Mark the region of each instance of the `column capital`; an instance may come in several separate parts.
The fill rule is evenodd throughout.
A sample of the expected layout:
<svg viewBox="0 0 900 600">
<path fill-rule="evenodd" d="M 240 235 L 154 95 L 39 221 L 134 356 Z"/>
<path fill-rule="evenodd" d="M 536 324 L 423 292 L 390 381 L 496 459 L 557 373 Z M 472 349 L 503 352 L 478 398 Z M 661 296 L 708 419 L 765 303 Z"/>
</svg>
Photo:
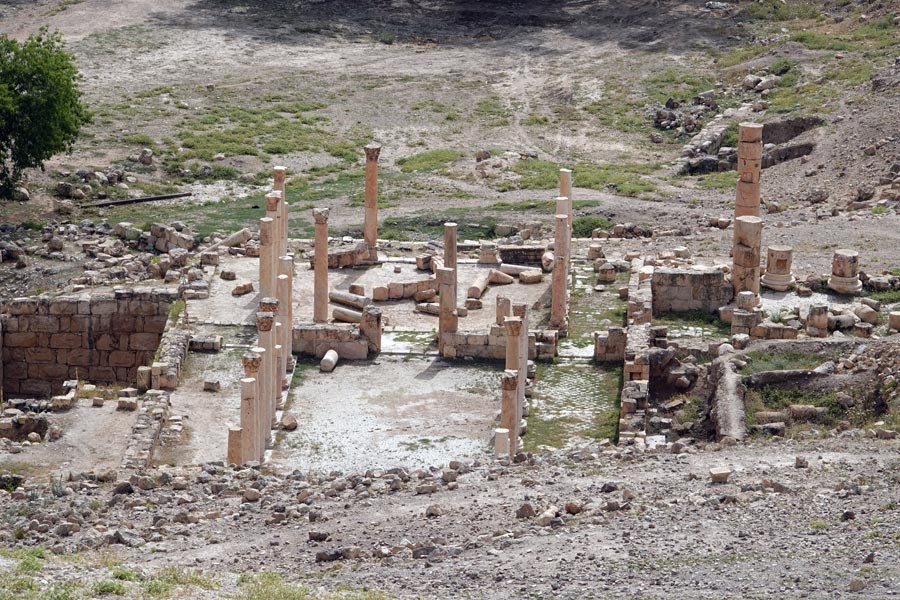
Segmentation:
<svg viewBox="0 0 900 600">
<path fill-rule="evenodd" d="M 506 317 L 504 320 L 504 324 L 506 328 L 507 335 L 513 337 L 517 337 L 521 335 L 522 331 L 522 319 L 518 317 Z"/>
<path fill-rule="evenodd" d="M 272 191 L 266 194 L 265 199 L 266 208 L 267 212 L 272 212 L 278 210 L 278 206 L 282 199 L 282 195 L 280 191 Z"/>
<path fill-rule="evenodd" d="M 378 161 L 380 154 L 381 149 L 381 145 L 373 142 L 365 146 L 364 149 L 367 161 Z"/>
<path fill-rule="evenodd" d="M 286 176 L 286 167 L 282 166 L 275 166 L 273 169 L 273 177 L 276 188 L 279 184 L 284 184 Z"/>
<path fill-rule="evenodd" d="M 242 362 L 246 377 L 255 377 L 259 370 L 262 356 L 254 350 L 250 352 L 246 353 L 242 356 Z"/>
<path fill-rule="evenodd" d="M 314 208 L 312 211 L 313 217 L 316 224 L 327 224 L 330 210 L 329 208 Z"/>
<path fill-rule="evenodd" d="M 256 312 L 256 323 L 257 327 L 260 332 L 270 332 L 273 326 L 275 318 L 273 312 L 261 312 Z"/>
<path fill-rule="evenodd" d="M 271 313 L 274 315 L 278 315 L 279 301 L 277 298 L 269 297 L 265 297 L 260 299 L 259 303 L 260 313 Z"/>
</svg>

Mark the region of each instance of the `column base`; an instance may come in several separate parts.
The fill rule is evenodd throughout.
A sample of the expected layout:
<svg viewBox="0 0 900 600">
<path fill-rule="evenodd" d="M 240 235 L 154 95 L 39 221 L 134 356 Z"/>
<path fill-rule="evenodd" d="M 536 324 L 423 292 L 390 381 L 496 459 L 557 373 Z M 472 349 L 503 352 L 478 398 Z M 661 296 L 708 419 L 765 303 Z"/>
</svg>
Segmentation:
<svg viewBox="0 0 900 600">
<path fill-rule="evenodd" d="M 830 289 L 840 294 L 849 295 L 860 295 L 862 291 L 862 283 L 857 277 L 849 278 L 832 275 L 828 280 L 827 284 Z"/>
<path fill-rule="evenodd" d="M 760 281 L 761 285 L 770 289 L 777 291 L 788 291 L 794 288 L 796 284 L 796 280 L 792 274 L 774 274 L 766 272 L 761 278 Z"/>
</svg>

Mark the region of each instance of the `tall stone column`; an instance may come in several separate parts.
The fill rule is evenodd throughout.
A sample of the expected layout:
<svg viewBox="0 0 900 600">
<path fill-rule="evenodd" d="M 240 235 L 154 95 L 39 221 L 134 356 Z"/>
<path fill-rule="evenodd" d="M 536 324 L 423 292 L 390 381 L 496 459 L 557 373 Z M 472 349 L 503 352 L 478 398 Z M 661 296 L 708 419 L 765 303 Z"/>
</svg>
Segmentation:
<svg viewBox="0 0 900 600">
<path fill-rule="evenodd" d="M 456 310 L 456 299 L 454 295 L 455 289 L 454 283 L 456 270 L 443 267 L 436 270 L 436 277 L 439 288 L 439 324 L 438 331 L 439 351 L 443 354 L 444 344 L 444 335 L 448 333 L 456 333 L 458 330 L 458 316 Z"/>
<path fill-rule="evenodd" d="M 453 284 L 452 295 L 454 299 L 455 306 L 458 290 L 458 257 L 457 252 L 458 236 L 458 225 L 453 222 L 445 222 L 444 227 L 444 268 L 453 269 Z"/>
<path fill-rule="evenodd" d="M 792 263 L 792 248 L 788 246 L 769 246 L 767 249 L 767 257 L 766 270 L 761 279 L 761 285 L 777 291 L 786 291 L 793 288 L 796 281 L 791 271 Z"/>
<path fill-rule="evenodd" d="M 739 216 L 734 223 L 734 236 L 732 282 L 735 298 L 740 292 L 747 291 L 753 292 L 757 297 L 757 305 L 759 301 L 760 277 L 760 266 L 762 219 L 755 216 Z"/>
<path fill-rule="evenodd" d="M 276 292 L 276 296 L 278 300 L 278 312 L 276 318 L 277 342 L 281 347 L 281 358 L 278 364 L 278 377 L 282 384 L 282 388 L 288 368 L 288 359 L 291 347 L 290 340 L 291 323 L 289 313 L 290 302 L 289 283 L 289 277 L 285 274 L 279 274 L 277 278 Z M 279 263 L 279 271 L 281 266 Z"/>
<path fill-rule="evenodd" d="M 274 263 L 273 258 L 275 254 L 274 241 L 274 219 L 267 217 L 260 219 L 260 246 L 259 273 L 260 293 L 262 297 L 271 296 L 274 292 L 275 281 L 273 267 Z"/>
<path fill-rule="evenodd" d="M 527 330 L 523 332 L 523 323 L 521 319 L 513 316 L 506 319 L 504 324 L 506 328 L 507 340 L 505 362 L 506 373 L 512 371 L 516 373 L 516 388 L 514 413 L 516 425 L 521 423 L 523 411 L 524 387 L 524 379 L 523 375 L 527 369 L 527 361 L 521 362 L 521 342 L 523 335 L 527 338 Z"/>
<path fill-rule="evenodd" d="M 743 216 L 760 216 L 761 195 L 760 190 L 760 176 L 763 150 L 762 135 L 763 125 L 752 123 L 741 123 L 739 127 L 738 158 L 737 168 L 740 178 L 737 184 L 735 207 L 735 218 Z"/>
<path fill-rule="evenodd" d="M 314 286 L 314 323 L 325 323 L 328 319 L 328 224 L 329 208 L 317 208 L 312 210 L 315 223 Z"/>
<path fill-rule="evenodd" d="M 293 255 L 279 256 L 279 285 L 281 285 L 280 277 L 285 275 L 284 291 L 277 294 L 282 307 L 284 308 L 284 320 L 287 326 L 282 341 L 282 345 L 286 349 L 285 356 L 285 372 L 290 372 L 293 368 L 293 349 L 292 345 L 293 313 Z"/>
<path fill-rule="evenodd" d="M 827 282 L 830 289 L 841 294 L 856 295 L 860 294 L 862 290 L 862 284 L 859 278 L 859 255 L 857 251 L 850 249 L 838 249 L 833 253 L 832 273 Z"/>
<path fill-rule="evenodd" d="M 289 253 L 289 208 L 287 202 L 285 183 L 286 175 L 286 167 L 282 166 L 275 166 L 273 170 L 274 191 L 281 193 L 280 214 L 281 219 L 280 221 L 281 227 L 279 235 L 281 243 L 278 250 L 278 256 L 282 256 Z"/>
<path fill-rule="evenodd" d="M 364 226 L 364 238 L 369 250 L 369 261 L 378 261 L 377 244 L 377 220 L 378 198 L 378 162 L 381 146 L 373 143 L 364 147 L 366 157 L 365 176 L 365 190 L 364 203 L 365 207 Z"/>
<path fill-rule="evenodd" d="M 549 327 L 560 330 L 563 334 L 566 330 L 568 306 L 568 249 L 567 245 L 568 235 L 568 217 L 564 214 L 556 214 L 555 246 L 555 264 L 552 272 L 551 283 L 551 312 Z"/>
<path fill-rule="evenodd" d="M 502 392 L 500 425 L 502 429 L 507 429 L 509 433 L 509 452 L 512 457 L 517 451 L 517 444 L 519 428 L 519 419 L 517 419 L 517 372 L 506 369 L 500 376 Z"/>
<path fill-rule="evenodd" d="M 569 202 L 568 198 L 557 198 L 557 209 L 555 231 L 554 252 L 565 257 L 566 257 L 566 274 L 571 272 L 570 248 L 571 244 L 571 231 L 569 218 L 566 216 L 567 206 Z"/>
<path fill-rule="evenodd" d="M 570 235 L 573 227 L 573 221 L 574 217 L 573 210 L 572 170 L 564 168 L 560 169 L 559 178 L 559 196 L 564 197 L 568 199 L 568 209 L 566 213 L 569 219 L 568 223 L 570 232 Z"/>
<path fill-rule="evenodd" d="M 273 278 L 273 295 L 274 293 L 274 278 L 277 273 L 277 257 L 283 254 L 283 242 L 282 235 L 283 231 L 282 198 L 281 192 L 276 191 L 272 191 L 265 196 L 266 216 L 273 219 L 273 252 L 271 257 Z"/>
<path fill-rule="evenodd" d="M 273 410 L 275 389 L 274 382 L 274 331 L 274 315 L 270 312 L 261 311 L 256 314 L 259 342 L 259 347 L 265 351 L 260 353 L 261 359 L 259 378 L 260 384 L 259 388 L 260 394 L 260 438 L 264 446 L 268 443 L 271 426 L 271 421 L 274 414 Z"/>
<path fill-rule="evenodd" d="M 571 197 L 561 196 L 556 198 L 556 215 L 567 215 L 567 224 L 566 228 L 567 234 L 567 247 L 571 245 L 572 233 L 572 219 L 573 219 L 572 202 Z M 569 256 L 568 250 L 565 255 Z M 571 268 L 571 261 L 569 261 L 569 265 Z"/>
<path fill-rule="evenodd" d="M 264 452 L 264 444 L 260 436 L 262 419 L 260 402 L 262 385 L 259 379 L 262 360 L 262 355 L 258 350 L 265 352 L 263 348 L 254 348 L 249 352 L 244 354 L 242 360 L 245 377 L 241 379 L 241 427 L 242 463 L 252 460 L 261 460 Z"/>
<path fill-rule="evenodd" d="M 512 315 L 520 320 L 522 324 L 522 334 L 519 338 L 519 346 L 518 350 L 519 354 L 518 364 L 522 366 L 518 371 L 518 380 L 517 384 L 518 396 L 519 415 L 523 415 L 527 414 L 527 409 L 525 401 L 525 391 L 527 378 L 529 345 L 529 327 L 527 315 L 527 305 L 523 303 L 517 303 L 512 306 Z"/>
</svg>

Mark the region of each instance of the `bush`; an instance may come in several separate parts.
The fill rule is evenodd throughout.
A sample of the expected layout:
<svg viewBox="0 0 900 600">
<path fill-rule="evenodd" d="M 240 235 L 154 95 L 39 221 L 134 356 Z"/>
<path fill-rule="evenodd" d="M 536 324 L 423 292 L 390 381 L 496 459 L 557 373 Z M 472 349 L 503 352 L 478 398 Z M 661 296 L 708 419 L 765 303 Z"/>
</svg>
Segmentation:
<svg viewBox="0 0 900 600">
<path fill-rule="evenodd" d="M 65 52 L 60 34 L 42 29 L 38 34 L 30 36 L 23 44 L 0 35 L 0 196 L 9 197 L 16 183 L 20 180 L 24 169 L 42 166 L 43 162 L 59 152 L 71 149 L 83 124 L 90 119 L 89 113 L 81 101 L 81 95 L 77 85 L 80 77 L 71 55 Z"/>
<path fill-rule="evenodd" d="M 576 217 L 573 221 L 573 236 L 579 238 L 590 238 L 594 229 L 611 229 L 612 223 L 604 217 L 592 215 L 588 216 Z"/>
</svg>

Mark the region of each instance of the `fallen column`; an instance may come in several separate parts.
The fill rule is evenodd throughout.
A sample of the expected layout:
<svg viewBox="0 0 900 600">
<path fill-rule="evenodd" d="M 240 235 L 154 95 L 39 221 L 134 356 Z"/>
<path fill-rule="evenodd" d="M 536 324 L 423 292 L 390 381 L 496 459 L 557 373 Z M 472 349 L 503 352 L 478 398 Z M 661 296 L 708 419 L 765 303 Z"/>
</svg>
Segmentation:
<svg viewBox="0 0 900 600">
<path fill-rule="evenodd" d="M 339 355 L 336 350 L 330 349 L 324 355 L 320 362 L 320 371 L 325 372 L 332 372 L 336 366 L 339 360 Z"/>
<path fill-rule="evenodd" d="M 841 294 L 858 295 L 862 292 L 862 284 L 859 278 L 859 256 L 858 252 L 850 249 L 839 249 L 834 251 L 832 266 L 832 273 L 827 282 L 829 288 Z"/>
<path fill-rule="evenodd" d="M 349 308 L 339 306 L 333 309 L 332 314 L 334 321 L 349 323 L 360 323 L 363 317 L 363 313 Z"/>
<path fill-rule="evenodd" d="M 490 271 L 485 271 L 476 276 L 476 278 L 468 288 L 467 293 L 467 297 L 473 299 L 480 299 L 488 287 L 490 279 Z"/>
<path fill-rule="evenodd" d="M 377 230 L 378 188 L 378 162 L 381 146 L 376 144 L 368 144 L 364 149 L 366 158 L 365 175 L 365 190 L 364 203 L 365 207 L 364 224 L 364 239 L 368 247 L 368 260 L 378 262 Z"/>
<path fill-rule="evenodd" d="M 312 210 L 315 223 L 314 286 L 314 323 L 325 323 L 328 319 L 328 224 L 329 208 L 317 208 Z"/>
<path fill-rule="evenodd" d="M 788 246 L 769 246 L 767 249 L 767 261 L 766 270 L 761 279 L 761 285 L 777 291 L 787 291 L 793 288 L 796 282 L 794 277 L 791 272 L 792 260 L 792 248 Z"/>
<path fill-rule="evenodd" d="M 372 303 L 372 300 L 366 296 L 336 290 L 334 291 L 330 291 L 328 297 L 331 302 L 354 308 L 361 310 Z"/>
<path fill-rule="evenodd" d="M 734 236 L 732 282 L 735 298 L 743 291 L 749 291 L 754 293 L 759 304 L 760 266 L 760 256 L 762 225 L 762 219 L 755 216 L 739 216 L 734 223 L 735 231 Z"/>
<path fill-rule="evenodd" d="M 735 213 L 735 218 L 746 216 L 759 217 L 761 200 L 760 185 L 760 177 L 763 147 L 762 138 L 763 125 L 752 123 L 740 123 L 739 128 L 738 155 L 737 169 L 740 175 L 736 190 Z"/>
</svg>

